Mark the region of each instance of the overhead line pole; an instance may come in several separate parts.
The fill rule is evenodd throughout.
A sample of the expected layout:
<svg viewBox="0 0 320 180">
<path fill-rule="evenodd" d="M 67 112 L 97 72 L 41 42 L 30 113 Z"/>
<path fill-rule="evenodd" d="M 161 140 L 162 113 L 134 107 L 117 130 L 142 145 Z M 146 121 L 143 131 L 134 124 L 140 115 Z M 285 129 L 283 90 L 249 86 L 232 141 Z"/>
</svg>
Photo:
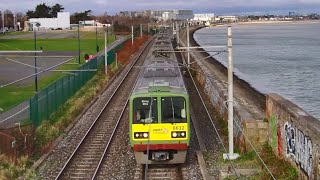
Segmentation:
<svg viewBox="0 0 320 180">
<path fill-rule="evenodd" d="M 190 61 L 190 42 L 189 35 L 190 37 L 189 32 L 189 24 L 187 20 L 187 52 L 188 50 L 187 55 L 187 62 L 189 67 Z"/>
<path fill-rule="evenodd" d="M 228 101 L 227 99 L 228 105 L 228 131 L 229 149 L 229 153 L 224 153 L 222 158 L 226 159 L 233 160 L 238 158 L 240 154 L 234 153 L 233 131 L 233 120 L 234 122 L 233 115 L 233 66 L 232 37 L 231 25 L 228 25 L 228 35 L 227 33 L 228 39 L 227 45 L 228 55 Z M 187 28 L 187 47 L 183 47 L 179 48 L 178 46 L 178 50 L 187 49 L 188 53 L 188 64 L 187 66 L 189 69 L 190 65 L 190 49 L 205 48 L 205 46 L 204 46 L 190 47 L 189 40 L 189 25 L 188 23 L 186 24 Z M 224 46 L 211 46 L 211 47 L 220 48 L 226 47 Z M 210 46 L 206 46 L 206 47 L 210 48 Z M 223 52 L 225 51 L 220 51 Z"/>
<path fill-rule="evenodd" d="M 233 115 L 233 65 L 232 42 L 232 38 L 231 25 L 228 25 L 228 40 L 227 44 L 228 50 L 228 127 L 229 151 L 229 155 L 228 153 L 229 159 L 233 160 L 239 157 L 239 154 L 234 153 L 233 131 L 233 120 L 234 122 Z M 225 154 L 223 155 L 224 159 L 227 159 L 227 155 Z"/>
<path fill-rule="evenodd" d="M 144 36 L 143 35 L 142 24 L 140 24 L 140 37 Z"/>
<path fill-rule="evenodd" d="M 133 37 L 134 39 L 133 30 L 133 25 L 131 29 L 132 29 L 131 37 L 132 39 L 132 46 L 133 44 Z"/>
</svg>

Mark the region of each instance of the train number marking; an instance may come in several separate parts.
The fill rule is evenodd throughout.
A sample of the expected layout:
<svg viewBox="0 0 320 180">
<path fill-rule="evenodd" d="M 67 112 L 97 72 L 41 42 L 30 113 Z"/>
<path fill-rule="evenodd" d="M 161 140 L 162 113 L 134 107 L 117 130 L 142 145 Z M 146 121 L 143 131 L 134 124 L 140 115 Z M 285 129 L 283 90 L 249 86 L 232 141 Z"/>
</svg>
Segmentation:
<svg viewBox="0 0 320 180">
<path fill-rule="evenodd" d="M 173 130 L 175 131 L 179 130 L 177 131 L 185 130 L 184 127 L 185 126 L 173 126 Z"/>
</svg>

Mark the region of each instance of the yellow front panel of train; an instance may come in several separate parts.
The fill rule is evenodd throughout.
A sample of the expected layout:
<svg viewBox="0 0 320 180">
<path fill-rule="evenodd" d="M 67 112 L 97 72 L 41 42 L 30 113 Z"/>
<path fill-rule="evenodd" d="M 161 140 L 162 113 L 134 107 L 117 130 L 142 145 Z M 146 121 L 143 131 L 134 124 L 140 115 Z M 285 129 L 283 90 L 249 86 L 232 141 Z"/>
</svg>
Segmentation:
<svg viewBox="0 0 320 180">
<path fill-rule="evenodd" d="M 161 141 L 162 140 L 170 140 L 174 141 L 179 140 L 187 140 L 188 138 L 188 127 L 187 123 L 178 123 L 170 124 L 172 123 L 168 124 L 144 124 L 146 125 L 140 124 L 132 124 L 132 132 L 131 136 L 133 137 L 133 141 L 148 141 L 148 138 L 150 138 L 150 141 L 155 140 Z M 142 134 L 146 132 L 150 132 L 147 138 L 143 137 L 144 138 L 138 137 L 137 137 L 140 132 Z"/>
</svg>

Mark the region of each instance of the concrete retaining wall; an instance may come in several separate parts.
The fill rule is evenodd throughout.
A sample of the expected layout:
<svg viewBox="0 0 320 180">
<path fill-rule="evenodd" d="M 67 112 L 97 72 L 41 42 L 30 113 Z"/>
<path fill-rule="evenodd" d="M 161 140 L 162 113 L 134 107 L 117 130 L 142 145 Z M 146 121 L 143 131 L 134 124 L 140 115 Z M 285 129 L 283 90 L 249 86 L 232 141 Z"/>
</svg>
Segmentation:
<svg viewBox="0 0 320 180">
<path fill-rule="evenodd" d="M 266 104 L 266 115 L 269 121 L 269 144 L 272 146 L 273 150 L 278 157 L 283 158 L 288 161 L 299 170 L 299 177 L 303 179 L 320 179 L 320 154 L 319 150 L 320 136 L 320 121 L 307 113 L 302 109 L 288 100 L 276 94 L 268 94 Z"/>
</svg>

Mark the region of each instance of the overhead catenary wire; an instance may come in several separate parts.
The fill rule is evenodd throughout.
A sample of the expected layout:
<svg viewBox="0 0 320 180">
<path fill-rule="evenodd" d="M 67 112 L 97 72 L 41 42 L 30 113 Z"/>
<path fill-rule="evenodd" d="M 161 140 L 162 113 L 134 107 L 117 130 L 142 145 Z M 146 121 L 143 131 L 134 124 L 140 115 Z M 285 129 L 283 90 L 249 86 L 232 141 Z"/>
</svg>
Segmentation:
<svg viewBox="0 0 320 180">
<path fill-rule="evenodd" d="M 188 70 L 189 75 L 190 73 L 190 77 L 191 77 L 196 89 L 199 94 L 199 96 L 203 105 L 204 105 L 206 111 L 211 122 L 218 137 L 218 138 L 222 145 L 224 150 L 225 151 L 227 155 L 227 159 L 228 159 L 231 165 L 234 172 L 238 179 L 240 179 L 240 177 L 236 171 L 234 163 L 231 161 L 227 152 L 227 150 L 224 144 L 223 143 L 221 136 L 220 136 L 218 131 L 214 123 L 206 106 L 205 105 L 204 101 L 200 94 L 200 92 L 197 86 L 196 85 L 196 84 L 193 77 L 192 76 L 190 71 L 190 67 L 188 66 L 186 66 Z M 184 57 L 183 56 L 182 54 L 183 61 L 185 61 Z"/>
<path fill-rule="evenodd" d="M 253 145 L 250 140 L 246 135 L 242 129 L 238 122 L 233 119 L 236 124 L 237 125 L 244 136 L 249 143 L 250 145 L 253 149 L 266 169 L 273 179 L 275 179 L 275 178 L 272 173 L 263 160 L 256 149 Z M 209 76 L 207 74 L 203 73 L 201 74 L 203 74 L 207 77 L 205 78 L 209 78 Z M 191 69 L 193 68 L 189 68 L 187 65 L 186 67 L 188 68 L 189 74 L 190 72 L 189 69 Z M 190 76 L 191 76 L 193 81 L 195 80 L 193 78 L 190 73 Z M 226 105 L 227 104 L 224 104 L 225 108 L 227 108 Z M 196 86 L 197 90 L 199 89 Z M 226 153 L 227 155 L 229 154 L 227 153 Z M 195 62 L 197 61 L 196 59 Z M 216 96 L 215 93 L 214 95 Z M 202 96 L 201 99 L 202 101 Z M 228 158 L 229 160 L 229 157 Z"/>
</svg>

